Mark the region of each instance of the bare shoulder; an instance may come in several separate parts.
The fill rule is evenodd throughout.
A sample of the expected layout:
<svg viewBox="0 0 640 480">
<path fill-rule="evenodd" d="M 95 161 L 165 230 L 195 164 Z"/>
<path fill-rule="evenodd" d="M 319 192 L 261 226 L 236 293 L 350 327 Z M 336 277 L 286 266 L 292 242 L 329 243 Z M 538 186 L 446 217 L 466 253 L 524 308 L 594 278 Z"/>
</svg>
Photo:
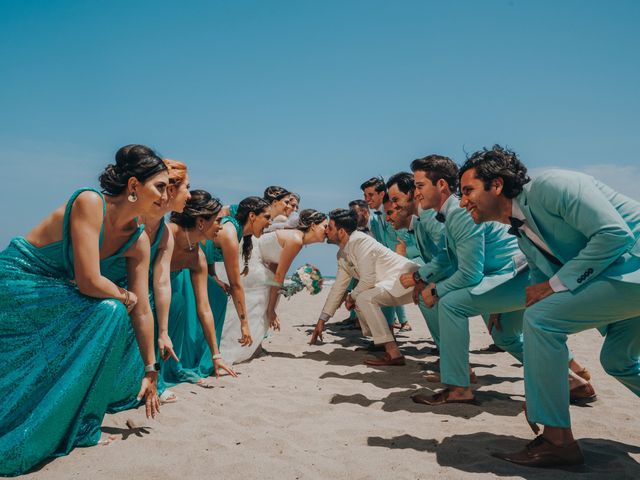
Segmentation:
<svg viewBox="0 0 640 480">
<path fill-rule="evenodd" d="M 140 235 L 127 251 L 125 252 L 125 256 L 135 258 L 141 259 L 150 256 L 150 240 L 148 235 L 144 230 Z"/>
</svg>

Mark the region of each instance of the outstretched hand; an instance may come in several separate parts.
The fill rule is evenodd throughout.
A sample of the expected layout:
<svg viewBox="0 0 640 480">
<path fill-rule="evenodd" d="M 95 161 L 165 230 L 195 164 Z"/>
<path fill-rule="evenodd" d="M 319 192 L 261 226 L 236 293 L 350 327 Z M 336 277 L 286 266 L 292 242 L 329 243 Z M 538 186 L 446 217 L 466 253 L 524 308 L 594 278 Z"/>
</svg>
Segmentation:
<svg viewBox="0 0 640 480">
<path fill-rule="evenodd" d="M 311 345 L 315 345 L 318 339 L 322 342 L 323 342 L 324 321 L 319 319 L 314 330 L 312 333 L 311 338 L 309 344 Z"/>
<path fill-rule="evenodd" d="M 158 337 L 158 346 L 161 358 L 164 361 L 171 357 L 175 359 L 176 363 L 180 361 L 176 354 L 173 347 L 172 341 L 167 333 L 161 333 Z"/>
<path fill-rule="evenodd" d="M 138 392 L 137 399 L 139 402 L 144 396 L 145 400 L 145 411 L 147 418 L 155 418 L 155 415 L 159 413 L 160 409 L 160 402 L 157 393 L 157 382 L 158 372 L 150 372 L 145 374 L 142 380 L 140 391 Z"/>
<path fill-rule="evenodd" d="M 214 371 L 217 379 L 218 377 L 219 379 L 219 370 L 221 369 L 227 372 L 230 376 L 235 377 L 237 377 L 237 373 L 230 367 L 226 365 L 222 359 L 218 358 L 219 359 L 214 360 Z"/>
<path fill-rule="evenodd" d="M 280 322 L 278 317 L 275 311 L 270 311 L 272 312 L 267 312 L 267 318 L 269 322 L 269 326 L 275 331 L 280 331 Z"/>
<path fill-rule="evenodd" d="M 245 323 L 244 322 L 241 326 L 241 338 L 237 340 L 241 345 L 242 346 L 247 346 L 245 347 L 251 346 L 253 342 L 250 331 L 249 326 Z"/>
</svg>

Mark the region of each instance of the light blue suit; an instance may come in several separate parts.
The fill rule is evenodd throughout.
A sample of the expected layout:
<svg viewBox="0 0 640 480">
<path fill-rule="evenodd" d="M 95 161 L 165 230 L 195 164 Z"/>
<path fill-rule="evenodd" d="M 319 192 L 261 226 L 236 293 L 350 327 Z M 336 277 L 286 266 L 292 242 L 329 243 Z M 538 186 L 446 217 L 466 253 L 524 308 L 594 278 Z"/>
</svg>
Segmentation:
<svg viewBox="0 0 640 480">
<path fill-rule="evenodd" d="M 420 265 L 420 271 L 424 271 L 425 266 L 435 257 L 441 252 L 442 245 L 444 245 L 444 225 L 435 219 L 436 214 L 434 210 L 423 210 L 418 217 L 413 222 L 413 233 L 407 232 L 405 233 L 407 248 L 407 257 Z M 428 309 L 421 297 L 418 305 L 427 325 L 430 333 L 438 349 L 440 348 L 440 335 L 438 323 L 438 305 Z M 451 274 L 452 269 L 442 271 L 441 277 L 443 278 Z"/>
<path fill-rule="evenodd" d="M 501 313 L 501 330 L 493 329 L 491 333 L 495 344 L 511 354 L 519 361 L 523 362 L 522 324 L 525 302 L 525 289 L 529 280 L 526 259 L 520 251 L 514 238 L 508 234 L 506 226 L 493 222 L 476 225 L 467 211 L 459 206 L 459 199 L 452 195 L 442 207 L 441 212 L 445 217 L 444 228 L 444 249 L 418 272 L 426 282 L 435 282 L 438 297 L 439 315 L 441 370 L 442 382 L 449 385 L 465 387 L 469 385 L 469 337 L 468 318 L 480 314 L 488 323 L 490 313 Z M 451 268 L 455 271 L 441 281 L 442 272 Z"/>
<path fill-rule="evenodd" d="M 374 211 L 370 213 L 370 229 L 375 239 L 395 252 L 396 247 L 398 243 L 398 233 L 384 218 L 384 213 L 377 214 Z M 392 307 L 382 307 L 382 311 L 390 327 L 394 323 L 396 316 L 401 324 L 406 323 L 406 315 L 403 305 Z"/>
<path fill-rule="evenodd" d="M 580 173 L 555 170 L 544 173 L 525 186 L 523 192 L 514 199 L 524 215 L 528 225 L 548 247 L 559 264 L 550 261 L 523 232 L 518 241 L 532 269 L 532 283 L 539 283 L 556 275 L 569 290 L 550 295 L 527 309 L 524 318 L 525 352 L 525 388 L 528 416 L 531 422 L 560 427 L 570 427 L 568 384 L 564 372 L 559 366 L 567 359 L 566 335 L 597 327 L 606 337 L 600 357 L 603 368 L 635 393 L 640 396 L 640 241 L 640 203 L 620 194 L 589 176 Z"/>
</svg>

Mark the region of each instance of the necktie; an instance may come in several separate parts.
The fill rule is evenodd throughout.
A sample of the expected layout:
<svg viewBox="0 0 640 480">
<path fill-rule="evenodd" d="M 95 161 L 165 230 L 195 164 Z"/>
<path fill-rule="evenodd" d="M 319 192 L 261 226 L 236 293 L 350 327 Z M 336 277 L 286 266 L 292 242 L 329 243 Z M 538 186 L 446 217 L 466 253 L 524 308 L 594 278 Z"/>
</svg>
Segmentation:
<svg viewBox="0 0 640 480">
<path fill-rule="evenodd" d="M 524 221 L 514 217 L 509 217 L 509 222 L 510 220 L 511 227 L 508 231 L 509 234 L 514 235 L 519 238 L 521 237 L 520 228 L 524 225 Z"/>
<path fill-rule="evenodd" d="M 444 223 L 445 221 L 445 215 L 440 212 L 438 212 L 435 217 L 438 222 Z"/>
</svg>

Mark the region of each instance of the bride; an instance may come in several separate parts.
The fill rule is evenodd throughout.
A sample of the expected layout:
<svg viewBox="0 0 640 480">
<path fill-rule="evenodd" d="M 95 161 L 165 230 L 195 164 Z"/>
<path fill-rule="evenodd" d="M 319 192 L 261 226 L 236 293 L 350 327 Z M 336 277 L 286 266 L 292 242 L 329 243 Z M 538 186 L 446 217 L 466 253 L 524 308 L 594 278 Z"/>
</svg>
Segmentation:
<svg viewBox="0 0 640 480">
<path fill-rule="evenodd" d="M 246 308 L 250 329 L 256 342 L 249 348 L 240 346 L 237 342 L 239 331 L 239 323 L 234 310 L 228 307 L 227 314 L 232 317 L 225 321 L 220 346 L 220 351 L 226 361 L 232 363 L 242 362 L 253 357 L 267 335 L 269 327 L 279 331 L 280 324 L 275 310 L 278 302 L 280 288 L 277 284 L 282 285 L 287 272 L 303 246 L 324 241 L 327 218 L 325 214 L 312 209 L 305 209 L 300 214 L 297 226 L 293 229 L 283 229 L 265 234 L 254 240 L 256 246 L 248 265 L 248 273 L 242 280 L 245 293 Z M 225 269 L 217 269 L 223 273 Z M 221 277 L 222 282 L 227 280 Z"/>
</svg>

